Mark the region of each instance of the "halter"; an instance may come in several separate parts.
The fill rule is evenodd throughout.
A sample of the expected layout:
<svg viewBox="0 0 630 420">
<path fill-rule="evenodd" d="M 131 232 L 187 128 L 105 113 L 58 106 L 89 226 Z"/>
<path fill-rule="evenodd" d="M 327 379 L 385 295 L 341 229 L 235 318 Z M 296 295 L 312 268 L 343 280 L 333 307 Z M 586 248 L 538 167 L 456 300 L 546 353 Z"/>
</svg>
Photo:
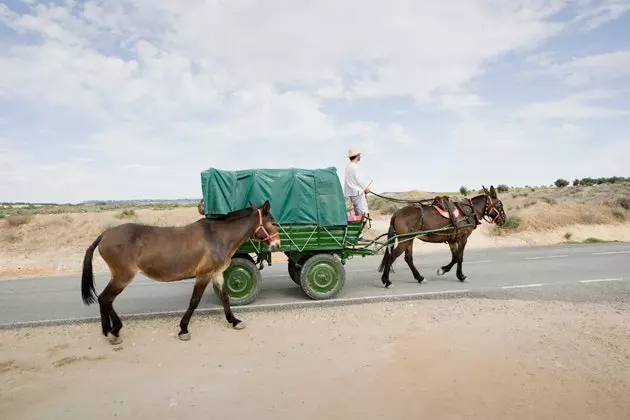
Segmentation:
<svg viewBox="0 0 630 420">
<path fill-rule="evenodd" d="M 497 210 L 492 199 L 490 196 L 486 195 L 486 204 L 484 210 L 483 219 L 490 223 L 494 223 L 498 220 L 501 215 L 498 209 Z M 493 211 L 497 214 L 493 218 L 491 215 L 492 210 Z"/>
<path fill-rule="evenodd" d="M 499 211 L 496 208 L 492 199 L 490 196 L 484 194 L 486 198 L 484 208 L 482 215 L 483 219 L 490 223 L 495 223 L 501 215 Z M 476 211 L 471 198 L 467 198 L 468 201 L 472 209 L 475 216 L 476 223 L 477 225 L 481 224 L 480 219 Z M 493 210 L 497 214 L 493 217 L 490 215 Z"/>
<path fill-rule="evenodd" d="M 273 233 L 275 234 L 270 235 L 266 229 L 263 224 L 262 217 L 262 212 L 259 208 L 257 211 L 258 212 L 259 220 L 258 225 L 256 229 L 253 233 L 254 240 L 258 241 L 259 242 L 263 242 L 269 240 L 274 237 L 279 236 L 279 232 Z M 265 235 L 266 235 L 264 239 L 259 239 L 254 236 L 259 230 L 262 230 Z"/>
</svg>

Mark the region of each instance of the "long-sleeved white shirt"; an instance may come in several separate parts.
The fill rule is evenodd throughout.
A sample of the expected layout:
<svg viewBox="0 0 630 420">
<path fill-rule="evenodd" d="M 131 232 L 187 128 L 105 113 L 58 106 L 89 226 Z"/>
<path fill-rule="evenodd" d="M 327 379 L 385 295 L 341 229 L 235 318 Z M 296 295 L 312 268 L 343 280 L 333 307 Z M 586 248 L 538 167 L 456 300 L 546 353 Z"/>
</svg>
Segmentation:
<svg viewBox="0 0 630 420">
<path fill-rule="evenodd" d="M 365 190 L 365 185 L 359 179 L 359 177 L 356 163 L 352 162 L 348 162 L 345 171 L 344 194 L 347 197 L 354 197 L 360 195 Z"/>
</svg>

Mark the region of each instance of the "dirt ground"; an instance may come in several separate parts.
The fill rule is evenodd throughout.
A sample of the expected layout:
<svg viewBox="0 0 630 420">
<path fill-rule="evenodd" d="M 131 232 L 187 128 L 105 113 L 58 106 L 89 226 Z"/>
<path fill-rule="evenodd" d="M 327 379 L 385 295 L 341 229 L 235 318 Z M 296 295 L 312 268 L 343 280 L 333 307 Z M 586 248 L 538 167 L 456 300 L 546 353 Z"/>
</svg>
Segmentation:
<svg viewBox="0 0 630 420">
<path fill-rule="evenodd" d="M 124 321 L 123 344 L 113 347 L 100 335 L 98 324 L 0 330 L 0 409 L 2 420 L 55 419 L 188 419 L 192 418 L 277 419 L 560 419 L 629 419 L 630 413 L 630 307 L 624 304 L 590 304 L 456 299 L 374 304 L 347 307 L 280 312 L 236 314 L 248 324 L 240 331 L 229 329 L 222 315 L 195 315 L 191 324 L 192 341 L 182 342 L 175 337 L 177 320 Z"/>
</svg>

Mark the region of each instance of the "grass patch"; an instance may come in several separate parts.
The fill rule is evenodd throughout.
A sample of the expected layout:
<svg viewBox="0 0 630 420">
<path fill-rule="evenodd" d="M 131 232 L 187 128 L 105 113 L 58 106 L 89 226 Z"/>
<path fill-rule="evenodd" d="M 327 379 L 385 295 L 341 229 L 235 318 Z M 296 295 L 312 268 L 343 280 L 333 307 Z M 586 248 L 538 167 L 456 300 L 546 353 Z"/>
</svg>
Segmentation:
<svg viewBox="0 0 630 420">
<path fill-rule="evenodd" d="M 9 226 L 13 227 L 17 227 L 28 224 L 32 221 L 32 216 L 28 215 L 13 215 L 6 218 L 6 224 Z"/>
<path fill-rule="evenodd" d="M 504 236 L 513 232 L 517 231 L 521 225 L 521 218 L 516 215 L 508 215 L 505 224 L 501 226 L 496 225 L 490 232 L 490 236 Z"/>
<path fill-rule="evenodd" d="M 562 244 L 576 244 L 574 245 L 583 244 L 598 244 L 613 243 L 617 243 L 621 241 L 615 240 L 606 240 L 594 237 L 589 237 L 581 241 L 573 241 L 569 240 L 561 243 Z"/>
<path fill-rule="evenodd" d="M 115 217 L 119 219 L 133 219 L 137 217 L 137 215 L 134 209 L 126 209 L 116 216 Z"/>
</svg>

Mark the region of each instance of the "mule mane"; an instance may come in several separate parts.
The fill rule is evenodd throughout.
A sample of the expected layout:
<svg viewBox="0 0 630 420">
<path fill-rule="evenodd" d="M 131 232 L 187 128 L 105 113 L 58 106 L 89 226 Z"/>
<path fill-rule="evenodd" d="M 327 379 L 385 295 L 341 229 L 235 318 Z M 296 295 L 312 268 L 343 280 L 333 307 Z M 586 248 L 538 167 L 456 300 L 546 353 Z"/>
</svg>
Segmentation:
<svg viewBox="0 0 630 420">
<path fill-rule="evenodd" d="M 257 210 L 251 207 L 247 207 L 242 209 L 232 211 L 224 215 L 218 215 L 214 216 L 211 220 L 222 221 L 231 221 L 241 219 L 249 216 Z"/>
</svg>

